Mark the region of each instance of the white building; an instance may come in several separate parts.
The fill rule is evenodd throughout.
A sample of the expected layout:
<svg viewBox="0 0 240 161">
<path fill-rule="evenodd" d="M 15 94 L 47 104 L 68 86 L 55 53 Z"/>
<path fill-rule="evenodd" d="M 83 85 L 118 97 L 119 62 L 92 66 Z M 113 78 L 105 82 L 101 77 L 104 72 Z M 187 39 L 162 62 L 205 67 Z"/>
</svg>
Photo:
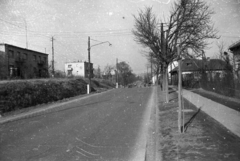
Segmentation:
<svg viewBox="0 0 240 161">
<path fill-rule="evenodd" d="M 89 72 L 89 68 L 88 64 L 89 64 L 88 62 L 73 62 L 71 63 L 65 63 L 65 70 L 66 76 L 75 76 L 88 77 Z M 91 73 L 91 77 L 93 77 L 93 65 L 91 62 L 90 65 Z"/>
</svg>

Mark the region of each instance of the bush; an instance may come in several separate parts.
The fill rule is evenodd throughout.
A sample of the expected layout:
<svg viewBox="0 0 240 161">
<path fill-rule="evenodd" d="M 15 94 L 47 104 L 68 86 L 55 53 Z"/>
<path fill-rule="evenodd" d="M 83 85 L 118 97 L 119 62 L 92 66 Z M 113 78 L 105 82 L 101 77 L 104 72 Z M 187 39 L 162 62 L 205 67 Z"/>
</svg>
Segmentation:
<svg viewBox="0 0 240 161">
<path fill-rule="evenodd" d="M 86 83 L 84 80 L 80 79 L 63 79 L 59 80 L 49 80 L 31 81 L 11 82 L 7 83 L 3 86 L 0 87 L 0 97 L 2 110 L 1 108 L 0 111 L 5 112 L 11 111 L 17 109 L 25 108 L 31 106 L 44 103 L 51 102 L 63 99 L 63 98 L 67 98 L 86 93 L 87 91 Z"/>
</svg>

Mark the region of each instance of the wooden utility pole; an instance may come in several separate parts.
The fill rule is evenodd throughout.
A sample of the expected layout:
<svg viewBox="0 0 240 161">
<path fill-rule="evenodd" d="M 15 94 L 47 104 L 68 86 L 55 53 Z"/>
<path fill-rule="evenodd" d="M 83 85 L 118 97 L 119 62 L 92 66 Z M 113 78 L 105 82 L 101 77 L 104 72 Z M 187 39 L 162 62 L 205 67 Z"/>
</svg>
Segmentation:
<svg viewBox="0 0 240 161">
<path fill-rule="evenodd" d="M 118 57 L 116 60 L 116 88 L 118 88 Z"/>
<path fill-rule="evenodd" d="M 55 41 L 54 37 L 51 38 L 52 44 L 52 70 L 53 78 L 55 74 L 54 63 L 54 39 Z"/>
<path fill-rule="evenodd" d="M 159 79 L 163 79 L 161 80 L 162 84 L 162 91 L 165 91 L 165 82 L 164 67 L 162 62 L 161 75 L 163 76 Z M 164 34 L 163 29 L 163 23 L 161 23 L 161 52 L 163 52 L 164 45 L 163 46 L 164 42 L 164 37 L 163 32 Z M 165 53 L 161 53 L 163 54 Z"/>
<path fill-rule="evenodd" d="M 152 67 L 152 61 L 153 57 L 152 59 L 152 53 L 151 55 L 151 80 L 153 80 Z M 152 83 L 153 83 L 153 82 L 152 81 Z"/>
<path fill-rule="evenodd" d="M 26 49 L 28 49 L 28 41 L 27 28 L 27 24 L 25 19 L 25 26 L 26 38 Z"/>
<path fill-rule="evenodd" d="M 89 94 L 91 91 L 91 67 L 90 54 L 90 47 L 91 49 L 90 44 L 90 35 L 88 38 L 88 67 L 89 73 L 88 71 L 89 85 Z"/>
<path fill-rule="evenodd" d="M 178 57 L 179 55 L 178 64 L 178 102 L 179 106 L 178 113 L 178 129 L 180 133 L 184 132 L 184 126 L 182 114 L 182 71 L 181 67 L 182 63 L 182 60 L 180 56 L 180 50 L 181 50 L 179 46 L 177 47 Z"/>
</svg>

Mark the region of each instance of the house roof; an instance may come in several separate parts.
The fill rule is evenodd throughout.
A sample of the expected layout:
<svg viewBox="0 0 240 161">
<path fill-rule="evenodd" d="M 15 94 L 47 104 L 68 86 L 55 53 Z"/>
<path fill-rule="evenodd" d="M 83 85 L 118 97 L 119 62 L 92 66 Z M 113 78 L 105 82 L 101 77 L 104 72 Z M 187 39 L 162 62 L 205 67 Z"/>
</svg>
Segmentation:
<svg viewBox="0 0 240 161">
<path fill-rule="evenodd" d="M 240 47 L 240 40 L 236 42 L 229 47 L 229 50 L 233 51 L 235 49 L 239 47 Z"/>
<path fill-rule="evenodd" d="M 184 59 L 181 66 L 182 68 L 182 72 L 186 72 L 201 71 L 203 69 L 207 70 L 208 71 L 213 71 L 226 70 L 226 62 L 222 60 L 218 59 L 203 60 L 195 59 Z M 178 67 L 176 67 L 169 73 L 173 73 L 178 72 Z"/>
<path fill-rule="evenodd" d="M 13 45 L 5 43 L 0 43 L 0 45 L 5 45 L 9 46 L 23 50 L 26 50 L 32 52 L 39 53 L 44 55 L 48 55 L 48 54 L 37 51 L 25 48 L 20 47 Z"/>
</svg>

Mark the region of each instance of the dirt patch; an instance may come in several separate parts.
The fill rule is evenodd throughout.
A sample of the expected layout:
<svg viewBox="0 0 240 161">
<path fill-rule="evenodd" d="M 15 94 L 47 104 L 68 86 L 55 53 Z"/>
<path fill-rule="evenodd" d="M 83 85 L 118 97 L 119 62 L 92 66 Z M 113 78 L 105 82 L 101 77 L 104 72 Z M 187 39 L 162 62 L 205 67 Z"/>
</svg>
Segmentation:
<svg viewBox="0 0 240 161">
<path fill-rule="evenodd" d="M 171 94 L 172 101 L 167 104 L 160 102 L 159 109 L 160 138 L 160 144 L 163 157 L 163 161 L 172 161 L 176 160 L 193 161 L 193 160 L 200 161 L 224 160 L 228 161 L 229 160 L 234 161 L 240 160 L 240 154 L 239 150 L 240 146 L 240 138 L 233 134 L 220 124 L 209 116 L 203 112 L 198 110 L 195 106 L 186 100 L 184 100 L 184 107 L 189 111 L 185 113 L 185 123 L 188 123 L 188 127 L 185 133 L 181 134 L 178 131 L 178 120 L 177 107 L 178 109 L 177 94 L 173 92 Z"/>
</svg>

